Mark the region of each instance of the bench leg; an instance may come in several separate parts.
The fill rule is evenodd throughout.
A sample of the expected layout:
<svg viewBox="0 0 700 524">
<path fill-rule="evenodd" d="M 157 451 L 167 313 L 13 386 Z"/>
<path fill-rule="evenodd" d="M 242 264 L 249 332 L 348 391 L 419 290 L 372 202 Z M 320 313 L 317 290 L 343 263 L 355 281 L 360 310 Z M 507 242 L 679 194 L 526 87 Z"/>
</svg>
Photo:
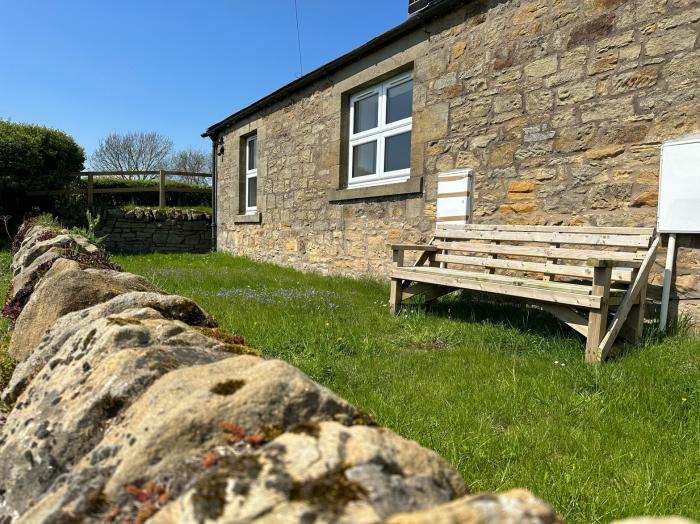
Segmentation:
<svg viewBox="0 0 700 524">
<path fill-rule="evenodd" d="M 607 332 L 608 303 L 610 288 L 612 271 L 612 267 L 609 266 L 605 267 L 595 267 L 593 276 L 592 295 L 601 297 L 601 307 L 598 309 L 590 309 L 589 316 L 587 333 L 586 354 L 586 362 L 596 364 L 602 362 L 602 354 L 599 348 L 601 342 Z"/>
<path fill-rule="evenodd" d="M 401 304 L 402 296 L 403 292 L 401 279 L 393 279 L 392 277 L 390 285 L 390 311 L 392 315 L 396 315 Z"/>
<path fill-rule="evenodd" d="M 602 360 L 602 356 L 599 350 L 599 346 L 606 332 L 608 308 L 605 304 L 604 306 L 596 310 L 590 310 L 588 323 L 586 349 L 586 361 L 589 363 L 600 363 Z"/>
<path fill-rule="evenodd" d="M 644 285 L 640 291 L 639 298 L 639 304 L 633 306 L 623 327 L 630 336 L 629 341 L 635 345 L 640 343 L 643 335 L 645 312 L 645 306 L 647 290 L 647 285 Z"/>
</svg>

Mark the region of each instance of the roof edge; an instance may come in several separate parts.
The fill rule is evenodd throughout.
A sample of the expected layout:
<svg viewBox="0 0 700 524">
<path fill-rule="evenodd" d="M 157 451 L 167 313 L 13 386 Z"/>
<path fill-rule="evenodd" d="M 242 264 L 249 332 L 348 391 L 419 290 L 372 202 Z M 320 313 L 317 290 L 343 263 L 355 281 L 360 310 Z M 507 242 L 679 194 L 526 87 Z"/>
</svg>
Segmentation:
<svg viewBox="0 0 700 524">
<path fill-rule="evenodd" d="M 364 56 L 397 38 L 435 18 L 462 3 L 466 4 L 471 0 L 443 0 L 436 4 L 425 8 L 411 15 L 407 20 L 383 33 L 366 43 L 315 69 L 303 76 L 285 85 L 255 102 L 207 128 L 200 136 L 205 137 L 213 137 L 217 132 L 258 111 L 281 100 L 287 96 L 314 82 L 327 76 L 355 60 Z"/>
</svg>

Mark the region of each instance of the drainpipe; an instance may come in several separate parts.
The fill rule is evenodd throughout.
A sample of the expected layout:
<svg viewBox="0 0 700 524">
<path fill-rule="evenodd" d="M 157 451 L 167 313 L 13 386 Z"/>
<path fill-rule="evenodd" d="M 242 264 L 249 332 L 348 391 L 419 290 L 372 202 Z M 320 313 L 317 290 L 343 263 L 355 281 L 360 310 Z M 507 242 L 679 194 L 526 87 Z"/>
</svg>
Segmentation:
<svg viewBox="0 0 700 524">
<path fill-rule="evenodd" d="M 665 331 L 667 326 L 669 303 L 670 299 L 670 292 L 675 259 L 676 243 L 676 233 L 671 233 L 668 240 L 666 261 L 664 273 L 664 278 L 662 294 L 662 298 L 660 316 L 660 327 L 661 331 Z"/>
<path fill-rule="evenodd" d="M 217 141 L 214 136 L 210 136 L 212 143 L 212 194 L 211 198 L 212 206 L 211 229 L 212 243 L 211 250 L 216 252 L 217 248 Z"/>
</svg>

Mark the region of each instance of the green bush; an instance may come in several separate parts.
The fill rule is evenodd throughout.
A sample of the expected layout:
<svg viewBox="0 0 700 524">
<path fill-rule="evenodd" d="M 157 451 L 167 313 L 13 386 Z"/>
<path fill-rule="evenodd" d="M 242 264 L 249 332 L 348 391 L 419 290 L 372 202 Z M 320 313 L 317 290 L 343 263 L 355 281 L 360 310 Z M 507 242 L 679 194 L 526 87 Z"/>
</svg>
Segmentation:
<svg viewBox="0 0 700 524">
<path fill-rule="evenodd" d="M 63 175 L 82 170 L 85 157 L 83 149 L 68 135 L 60 131 L 36 125 L 14 123 L 0 120 L 0 209 L 7 213 L 23 213 L 30 204 L 25 197 L 27 191 L 58 189 L 65 187 L 69 180 Z"/>
</svg>

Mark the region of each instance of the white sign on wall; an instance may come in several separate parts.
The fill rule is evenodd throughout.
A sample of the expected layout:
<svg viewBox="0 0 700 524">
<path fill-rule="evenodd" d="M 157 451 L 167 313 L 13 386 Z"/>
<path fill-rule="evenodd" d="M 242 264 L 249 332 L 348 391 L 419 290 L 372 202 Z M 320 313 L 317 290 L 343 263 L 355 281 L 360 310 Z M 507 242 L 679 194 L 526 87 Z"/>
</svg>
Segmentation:
<svg viewBox="0 0 700 524">
<path fill-rule="evenodd" d="M 657 230 L 662 233 L 700 233 L 700 133 L 663 143 L 661 150 L 661 163 L 659 189 L 659 197 L 657 219 Z"/>
<path fill-rule="evenodd" d="M 471 222 L 473 190 L 473 181 L 474 171 L 469 169 L 455 171 L 438 174 L 437 215 L 437 224 L 446 224 L 463 225 Z"/>
</svg>

